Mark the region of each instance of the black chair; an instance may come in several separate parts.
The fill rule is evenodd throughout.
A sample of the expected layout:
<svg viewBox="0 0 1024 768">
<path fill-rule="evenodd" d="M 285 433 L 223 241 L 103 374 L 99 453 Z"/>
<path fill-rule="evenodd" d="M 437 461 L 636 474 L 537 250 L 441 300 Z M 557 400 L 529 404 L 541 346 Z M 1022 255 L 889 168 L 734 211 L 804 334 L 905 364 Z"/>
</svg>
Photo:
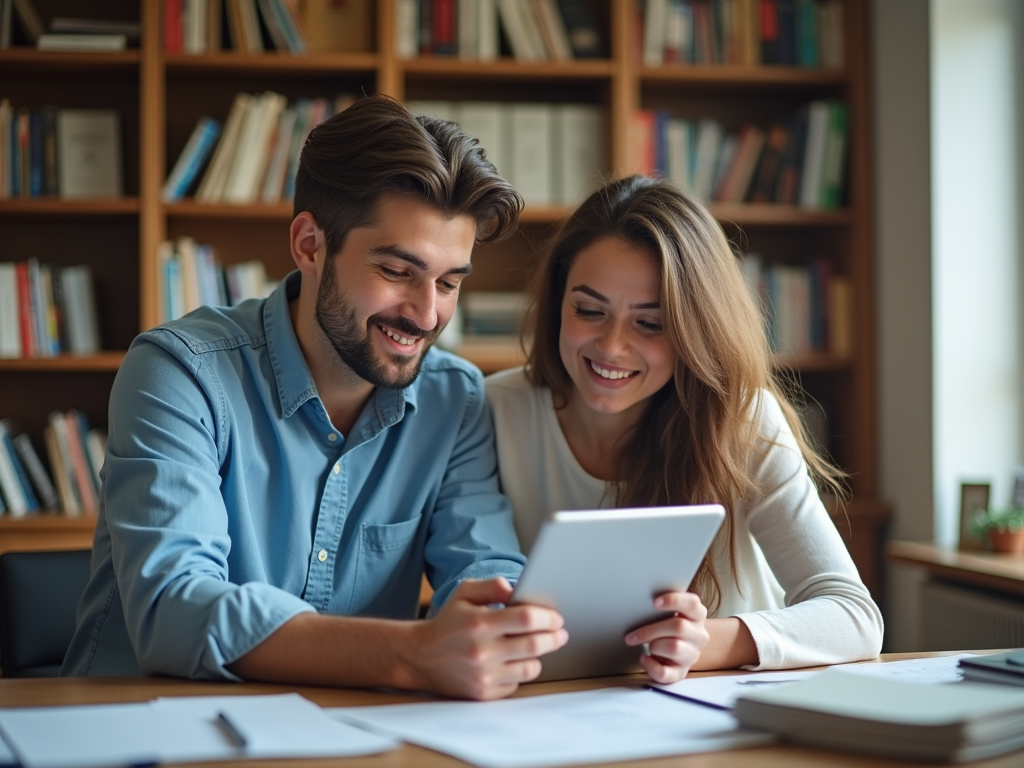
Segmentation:
<svg viewBox="0 0 1024 768">
<path fill-rule="evenodd" d="M 91 552 L 87 549 L 70 551 L 10 552 L 0 555 L 0 665 L 3 677 L 57 677 L 75 629 L 76 609 L 89 577 Z"/>
</svg>

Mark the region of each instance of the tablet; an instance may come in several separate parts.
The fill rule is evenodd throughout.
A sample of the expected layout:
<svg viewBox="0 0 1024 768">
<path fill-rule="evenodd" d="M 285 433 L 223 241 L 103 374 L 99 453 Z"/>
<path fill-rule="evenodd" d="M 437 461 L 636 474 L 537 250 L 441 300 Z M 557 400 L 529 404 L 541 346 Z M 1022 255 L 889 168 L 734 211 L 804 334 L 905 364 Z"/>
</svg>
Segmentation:
<svg viewBox="0 0 1024 768">
<path fill-rule="evenodd" d="M 643 648 L 627 646 L 623 637 L 631 630 L 672 613 L 655 611 L 651 602 L 658 593 L 688 589 L 726 514 L 721 505 L 632 508 L 557 512 L 545 521 L 513 594 L 511 604 L 534 604 L 552 608 L 563 615 L 569 638 L 566 646 L 541 658 L 543 669 L 538 681 L 614 675 L 643 671 L 638 660 Z"/>
</svg>

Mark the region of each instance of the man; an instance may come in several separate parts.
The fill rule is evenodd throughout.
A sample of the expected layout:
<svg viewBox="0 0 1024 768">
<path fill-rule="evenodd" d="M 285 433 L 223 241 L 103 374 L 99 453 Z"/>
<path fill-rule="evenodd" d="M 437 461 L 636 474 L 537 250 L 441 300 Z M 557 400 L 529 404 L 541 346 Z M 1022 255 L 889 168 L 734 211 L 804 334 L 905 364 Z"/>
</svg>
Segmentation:
<svg viewBox="0 0 1024 768">
<path fill-rule="evenodd" d="M 163 673 L 190 677 L 409 688 L 482 699 L 504 696 L 540 672 L 539 656 L 565 644 L 560 615 L 538 607 L 493 608 L 507 600 L 522 565 L 506 500 L 498 493 L 491 425 L 478 370 L 429 346 L 451 317 L 475 242 L 501 238 L 515 227 L 522 200 L 456 124 L 413 117 L 393 99 L 371 96 L 316 128 L 305 143 L 297 176 L 290 246 L 296 269 L 267 300 L 246 302 L 231 310 L 206 308 L 136 338 L 116 378 L 111 400 L 102 510 L 96 528 L 92 577 L 79 607 L 78 626 L 62 673 L 76 675 Z M 420 578 L 424 570 L 437 591 L 428 621 L 400 621 L 415 616 Z"/>
</svg>

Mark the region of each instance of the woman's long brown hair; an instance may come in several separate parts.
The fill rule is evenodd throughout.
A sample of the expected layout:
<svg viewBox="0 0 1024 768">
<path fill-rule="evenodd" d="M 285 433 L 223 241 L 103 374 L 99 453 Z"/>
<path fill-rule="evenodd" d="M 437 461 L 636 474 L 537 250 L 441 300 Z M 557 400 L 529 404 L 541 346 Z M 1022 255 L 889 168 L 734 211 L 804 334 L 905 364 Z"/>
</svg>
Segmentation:
<svg viewBox="0 0 1024 768">
<path fill-rule="evenodd" d="M 669 182 L 636 175 L 612 182 L 591 195 L 560 228 L 533 280 L 526 330 L 532 338 L 525 372 L 533 385 L 550 388 L 556 408 L 565 407 L 574 386 L 559 356 L 561 311 L 568 273 L 577 254 L 600 238 L 616 237 L 654 253 L 660 259 L 662 324 L 667 342 L 675 354 L 674 378 L 652 397 L 637 427 L 624 437 L 616 461 L 615 504 L 620 507 L 720 503 L 728 512 L 719 536 L 727 541 L 732 579 L 737 579 L 734 556 L 735 528 L 733 521 L 734 504 L 755 489 L 746 468 L 757 442 L 762 390 L 776 396 L 814 478 L 823 487 L 841 497 L 843 474 L 812 446 L 786 393 L 787 387 L 772 373 L 770 352 L 761 316 L 744 281 L 741 268 L 721 228 L 706 208 Z M 691 586 L 714 614 L 721 601 L 720 577 L 708 552 Z"/>
</svg>

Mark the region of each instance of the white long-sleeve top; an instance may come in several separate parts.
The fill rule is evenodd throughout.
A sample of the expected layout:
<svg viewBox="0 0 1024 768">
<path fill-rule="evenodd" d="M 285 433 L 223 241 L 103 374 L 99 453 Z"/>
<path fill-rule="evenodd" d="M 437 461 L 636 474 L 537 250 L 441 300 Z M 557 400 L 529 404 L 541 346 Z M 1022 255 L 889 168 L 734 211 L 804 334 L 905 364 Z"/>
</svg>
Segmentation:
<svg viewBox="0 0 1024 768">
<path fill-rule="evenodd" d="M 749 459 L 748 473 L 758 491 L 733 502 L 735 580 L 724 535 L 713 546 L 713 562 L 719 580 L 721 600 L 714 617 L 739 617 L 750 629 L 760 658 L 753 670 L 788 668 L 847 662 L 876 657 L 881 649 L 883 625 L 881 616 L 817 492 L 791 430 L 775 397 L 764 391 L 760 409 L 759 440 Z M 513 507 L 515 526 L 524 552 L 528 555 L 543 520 L 551 511 L 611 507 L 614 499 L 606 483 L 588 474 L 575 458 L 558 423 L 549 389 L 531 386 L 520 368 L 491 375 L 486 381 L 487 397 L 495 419 L 500 482 Z"/>
</svg>

